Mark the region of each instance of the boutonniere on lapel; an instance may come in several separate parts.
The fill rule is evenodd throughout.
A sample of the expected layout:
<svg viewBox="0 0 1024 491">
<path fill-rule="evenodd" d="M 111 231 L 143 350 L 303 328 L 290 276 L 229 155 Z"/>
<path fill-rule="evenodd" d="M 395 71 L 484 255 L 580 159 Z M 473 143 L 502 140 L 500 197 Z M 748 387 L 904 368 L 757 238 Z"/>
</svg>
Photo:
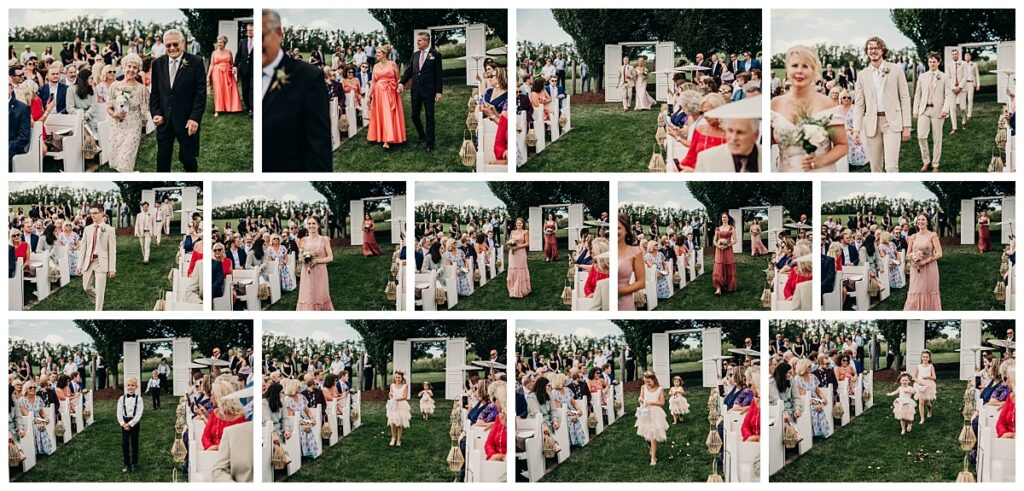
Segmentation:
<svg viewBox="0 0 1024 491">
<path fill-rule="evenodd" d="M 283 67 L 278 67 L 275 71 L 274 79 L 270 87 L 270 90 L 278 90 L 282 88 L 286 85 L 290 83 L 289 76 Z"/>
<path fill-rule="evenodd" d="M 887 76 L 890 72 L 890 68 L 888 66 L 884 66 L 882 69 L 882 72 L 883 76 Z"/>
<path fill-rule="evenodd" d="M 180 67 L 180 70 L 182 70 L 188 67 L 189 65 L 188 59 L 183 57 L 182 60 Z"/>
<path fill-rule="evenodd" d="M 433 54 L 428 54 L 428 60 L 434 60 L 435 58 Z"/>
</svg>

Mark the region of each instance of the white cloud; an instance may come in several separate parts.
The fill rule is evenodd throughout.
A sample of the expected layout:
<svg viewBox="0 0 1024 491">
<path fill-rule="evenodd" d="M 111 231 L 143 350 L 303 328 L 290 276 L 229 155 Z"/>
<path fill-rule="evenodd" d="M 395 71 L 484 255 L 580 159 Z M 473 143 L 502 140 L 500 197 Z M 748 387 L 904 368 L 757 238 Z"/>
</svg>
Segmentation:
<svg viewBox="0 0 1024 491">
<path fill-rule="evenodd" d="M 55 334 L 49 334 L 43 338 L 43 341 L 52 344 L 65 344 L 65 340 L 62 336 Z"/>
<path fill-rule="evenodd" d="M 479 207 L 481 206 L 481 202 L 479 200 L 473 199 L 468 199 L 463 202 L 463 205 L 471 207 Z"/>
<path fill-rule="evenodd" d="M 596 337 L 595 333 L 591 328 L 585 327 L 578 327 L 574 332 L 575 335 L 579 337 L 591 338 Z"/>
<path fill-rule="evenodd" d="M 682 207 L 681 206 L 678 202 L 669 200 L 663 203 L 661 207 L 668 208 L 678 209 Z"/>
<path fill-rule="evenodd" d="M 333 337 L 328 333 L 321 330 L 316 330 L 309 334 L 310 339 L 311 338 L 322 341 L 330 341 Z"/>
<path fill-rule="evenodd" d="M 897 193 L 896 197 L 900 199 L 909 200 L 915 199 L 911 193 L 904 191 L 901 192 Z"/>
<path fill-rule="evenodd" d="M 306 28 L 307 27 L 311 29 L 318 29 L 333 30 L 334 28 L 333 23 L 325 19 L 317 19 L 307 24 Z"/>
</svg>

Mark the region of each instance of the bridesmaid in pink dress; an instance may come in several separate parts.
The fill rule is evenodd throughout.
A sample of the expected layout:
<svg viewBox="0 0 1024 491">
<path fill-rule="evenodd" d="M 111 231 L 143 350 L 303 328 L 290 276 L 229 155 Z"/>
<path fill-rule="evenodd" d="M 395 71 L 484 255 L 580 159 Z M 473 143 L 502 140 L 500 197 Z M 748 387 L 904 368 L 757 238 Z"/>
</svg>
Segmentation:
<svg viewBox="0 0 1024 491">
<path fill-rule="evenodd" d="M 618 311 L 635 311 L 636 307 L 633 295 L 636 291 L 644 289 L 646 280 L 645 275 L 645 266 L 643 260 L 643 254 L 640 247 L 636 245 L 637 239 L 625 215 L 620 214 L 618 220 Z"/>
<path fill-rule="evenodd" d="M 733 247 L 736 241 L 734 228 L 730 223 L 730 216 L 724 212 L 721 216 L 721 226 L 716 228 L 715 239 L 715 245 L 716 249 L 712 280 L 715 288 L 715 295 L 720 295 L 724 292 L 734 292 L 737 286 L 736 269 Z"/>
<path fill-rule="evenodd" d="M 979 252 L 984 253 L 992 250 L 992 243 L 990 235 L 990 227 L 991 221 L 986 211 L 982 211 L 981 215 L 978 219 L 978 244 Z"/>
<path fill-rule="evenodd" d="M 515 241 L 515 246 L 507 246 L 509 250 L 507 286 L 510 298 L 523 298 L 531 293 L 530 275 L 527 261 L 528 231 L 522 218 L 517 218 L 515 222 L 515 229 L 509 233 L 509 241 Z"/>
<path fill-rule="evenodd" d="M 752 248 L 751 254 L 755 257 L 765 255 L 769 252 L 768 251 L 761 238 L 762 229 L 757 219 L 751 223 L 750 229 Z"/>
<path fill-rule="evenodd" d="M 553 214 L 549 214 L 547 220 L 544 225 L 544 253 L 546 261 L 558 261 L 558 250 L 556 234 L 557 230 L 557 223 Z"/>
<path fill-rule="evenodd" d="M 907 238 L 909 254 L 907 260 L 911 263 L 908 293 L 904 308 L 905 311 L 941 311 L 941 297 L 939 285 L 939 270 L 937 262 L 942 256 L 942 250 L 937 234 L 931 231 L 929 219 L 923 215 L 919 215 L 915 221 L 917 232 Z"/>
<path fill-rule="evenodd" d="M 362 223 L 363 239 L 363 243 L 362 250 L 364 257 L 377 256 L 381 255 L 381 249 L 375 238 L 375 226 L 370 214 L 364 214 L 364 218 Z"/>
<path fill-rule="evenodd" d="M 226 48 L 227 38 L 223 36 L 219 36 L 216 43 L 217 48 L 211 55 L 210 67 L 208 73 L 208 82 L 212 87 L 215 110 L 214 117 L 218 116 L 220 112 L 241 112 L 242 110 L 237 83 L 233 71 L 233 53 Z"/>
<path fill-rule="evenodd" d="M 299 286 L 299 296 L 296 306 L 296 311 L 334 311 L 330 295 L 327 265 L 334 260 L 329 238 L 319 235 L 320 219 L 311 215 L 306 221 L 307 236 L 299 240 L 300 255 L 299 260 L 302 270 Z M 308 263 L 304 260 L 303 256 L 306 251 L 312 253 L 312 259 Z"/>
<path fill-rule="evenodd" d="M 392 48 L 388 45 L 382 45 L 377 48 L 373 73 L 367 104 L 370 120 L 367 136 L 368 141 L 382 143 L 383 150 L 387 151 L 391 144 L 406 142 L 405 118 L 401 94 L 402 88 L 398 83 L 399 73 L 397 64 L 388 58 Z"/>
</svg>

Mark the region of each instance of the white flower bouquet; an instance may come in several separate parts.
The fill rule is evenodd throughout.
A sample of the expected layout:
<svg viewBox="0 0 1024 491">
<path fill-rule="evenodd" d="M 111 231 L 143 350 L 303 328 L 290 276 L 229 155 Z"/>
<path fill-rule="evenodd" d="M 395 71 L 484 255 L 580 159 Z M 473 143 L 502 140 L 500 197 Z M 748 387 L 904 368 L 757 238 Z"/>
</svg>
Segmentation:
<svg viewBox="0 0 1024 491">
<path fill-rule="evenodd" d="M 508 248 L 513 248 L 517 246 L 519 242 L 513 239 L 511 239 L 506 242 L 506 246 L 510 247 Z"/>
<path fill-rule="evenodd" d="M 132 91 L 123 87 L 117 87 L 111 96 L 111 100 L 118 113 L 119 112 L 126 113 L 129 108 L 132 96 Z"/>
<path fill-rule="evenodd" d="M 808 155 L 827 152 L 831 147 L 831 139 L 834 132 L 829 126 L 832 120 L 831 116 L 816 118 L 807 114 L 801 114 L 798 120 L 791 129 L 778 129 L 777 138 L 780 147 L 785 148 L 799 147 L 803 149 L 804 155 L 792 155 L 790 165 L 795 168 L 802 168 L 804 156 Z"/>
</svg>

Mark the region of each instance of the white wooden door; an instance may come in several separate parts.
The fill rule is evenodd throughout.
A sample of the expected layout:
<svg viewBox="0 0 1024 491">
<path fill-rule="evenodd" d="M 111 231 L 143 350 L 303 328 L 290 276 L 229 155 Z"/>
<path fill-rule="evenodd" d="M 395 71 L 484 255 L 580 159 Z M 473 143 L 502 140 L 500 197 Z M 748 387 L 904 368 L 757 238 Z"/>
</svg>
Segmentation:
<svg viewBox="0 0 1024 491">
<path fill-rule="evenodd" d="M 1014 231 L 1015 217 L 1015 197 L 1013 196 L 1003 197 L 1002 204 L 1001 235 L 1001 244 L 1010 244 L 1010 234 Z"/>
<path fill-rule="evenodd" d="M 961 320 L 960 325 L 960 380 L 970 380 L 974 377 L 977 365 L 977 361 L 980 357 L 980 352 L 971 348 L 979 347 L 981 339 L 981 320 Z"/>
<path fill-rule="evenodd" d="M 605 102 L 621 102 L 621 95 L 617 87 L 618 72 L 622 65 L 622 46 L 617 44 L 606 44 L 604 52 L 605 56 L 604 71 L 604 82 Z"/>
<path fill-rule="evenodd" d="M 708 328 L 703 331 L 702 336 L 702 375 L 704 387 L 713 387 L 717 386 L 719 375 L 721 372 L 721 360 L 715 358 L 721 356 L 722 351 L 721 344 L 721 328 Z"/>
<path fill-rule="evenodd" d="M 672 82 L 672 73 L 666 72 L 674 67 L 674 42 L 657 42 L 655 50 L 656 92 L 656 99 L 663 102 L 668 100 L 668 91 L 669 87 Z"/>
<path fill-rule="evenodd" d="M 570 249 L 574 248 L 576 243 L 580 238 L 580 231 L 583 226 L 584 216 L 584 208 L 582 204 L 569 204 L 569 237 L 568 248 Z"/>
<path fill-rule="evenodd" d="M 226 48 L 234 52 L 237 50 L 238 42 L 238 19 L 232 19 L 230 20 L 222 20 L 218 22 L 218 36 L 224 36 L 228 38 Z M 212 51 L 215 46 L 202 46 L 202 52 Z"/>
<path fill-rule="evenodd" d="M 466 352 L 467 344 L 465 338 L 454 338 L 446 340 L 446 354 L 445 391 L 447 400 L 458 400 L 461 396 L 465 373 L 462 369 L 466 364 Z"/>
<path fill-rule="evenodd" d="M 172 343 L 172 379 L 173 395 L 177 396 L 184 395 L 187 393 L 191 377 L 190 365 L 192 360 L 191 338 L 175 338 Z"/>
<path fill-rule="evenodd" d="M 736 230 L 736 242 L 733 247 L 733 252 L 739 254 L 743 252 L 743 234 L 744 228 L 743 215 L 742 210 L 736 209 L 729 209 L 729 215 L 733 221 L 733 225 Z M 714 240 L 717 242 L 718 238 L 717 235 L 717 227 L 720 226 L 720 221 L 716 221 L 716 228 L 714 232 L 715 236 Z"/>
<path fill-rule="evenodd" d="M 393 372 L 401 371 L 405 374 L 406 380 L 410 380 L 411 374 L 411 341 L 397 340 L 393 342 Z M 392 377 L 388 376 L 388 384 L 390 385 Z"/>
<path fill-rule="evenodd" d="M 1006 93 L 1008 88 L 1015 88 L 1015 41 L 997 43 L 997 101 L 1001 104 L 1005 104 L 1009 102 L 1009 98 Z"/>
<path fill-rule="evenodd" d="M 350 200 L 350 222 L 351 244 L 354 246 L 363 244 L 362 228 L 362 222 L 364 214 L 364 204 L 362 200 Z"/>
<path fill-rule="evenodd" d="M 150 204 L 150 209 L 153 210 L 156 208 L 155 197 L 155 190 L 151 189 L 142 190 L 141 195 L 141 202 L 139 203 L 133 203 L 129 205 L 133 207 L 140 204 L 142 202 L 146 202 Z"/>
<path fill-rule="evenodd" d="M 961 200 L 961 211 L 960 215 L 961 221 L 961 245 L 975 244 L 975 203 L 973 199 Z"/>
<path fill-rule="evenodd" d="M 661 387 L 671 387 L 670 368 L 670 364 L 669 333 L 654 333 L 652 336 L 652 367 L 655 374 Z"/>
<path fill-rule="evenodd" d="M 181 191 L 181 207 L 180 228 L 183 235 L 187 232 L 188 225 L 191 221 L 191 215 L 198 210 L 198 187 L 184 187 Z"/>
<path fill-rule="evenodd" d="M 126 381 L 130 378 L 135 378 L 141 385 L 141 357 L 140 344 L 137 342 L 123 342 L 123 381 Z M 141 394 L 141 387 L 138 389 Z"/>
<path fill-rule="evenodd" d="M 907 320 L 906 351 L 906 371 L 912 375 L 916 367 L 920 362 L 921 354 L 925 348 L 925 320 Z M 895 347 L 894 352 L 899 348 Z"/>
<path fill-rule="evenodd" d="M 779 206 L 770 206 L 768 209 L 768 229 L 769 231 L 767 235 L 768 249 L 771 252 L 775 252 L 777 249 L 778 236 L 783 226 L 783 207 Z"/>
<path fill-rule="evenodd" d="M 484 24 L 469 24 L 466 28 L 466 53 L 467 57 L 466 64 L 466 85 L 476 86 L 478 82 L 476 78 L 478 74 L 482 73 L 483 58 L 474 61 L 471 56 L 486 56 L 486 32 L 487 26 Z"/>
<path fill-rule="evenodd" d="M 529 207 L 529 251 L 539 251 L 543 249 L 543 222 L 542 209 L 539 207 Z"/>
<path fill-rule="evenodd" d="M 391 201 L 391 240 L 392 244 L 397 244 L 401 243 L 401 239 L 405 226 L 407 217 L 406 202 L 406 196 L 394 196 Z"/>
</svg>

